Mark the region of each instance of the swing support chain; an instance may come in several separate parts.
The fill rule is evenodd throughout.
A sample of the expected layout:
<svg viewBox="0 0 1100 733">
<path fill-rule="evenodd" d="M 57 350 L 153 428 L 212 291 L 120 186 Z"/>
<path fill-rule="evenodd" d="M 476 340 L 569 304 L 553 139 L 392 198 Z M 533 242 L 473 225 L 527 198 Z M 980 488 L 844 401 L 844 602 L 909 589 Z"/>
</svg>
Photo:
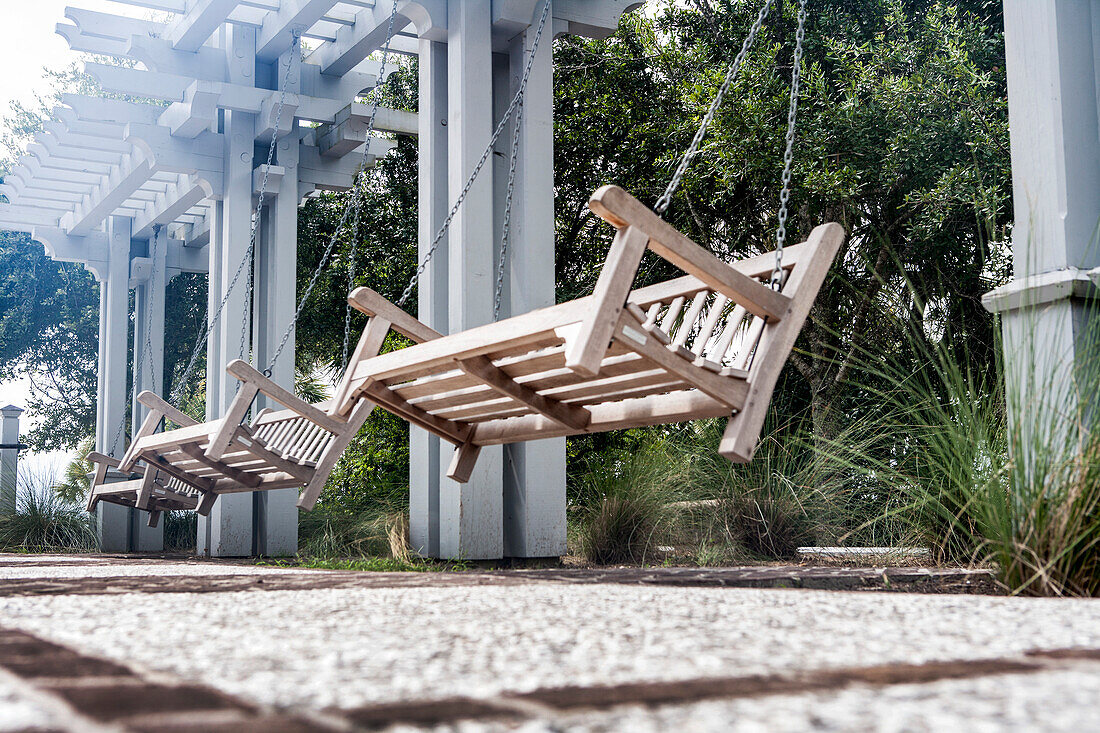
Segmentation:
<svg viewBox="0 0 1100 733">
<path fill-rule="evenodd" d="M 250 243 L 212 317 L 208 319 L 209 313 L 209 303 L 203 319 L 206 327 L 196 340 L 186 366 L 169 398 L 169 402 L 177 405 L 195 368 L 198 359 L 208 338 L 219 321 L 231 295 L 245 268 L 249 267 L 249 287 L 251 295 L 251 282 L 254 275 L 252 266 L 259 220 L 262 212 L 268 181 L 268 176 L 274 157 L 289 81 L 295 58 L 300 56 L 300 48 L 301 34 L 295 30 L 292 50 L 276 110 L 276 124 L 269 147 L 267 160 L 259 194 L 258 205 L 251 224 Z M 242 328 L 241 344 L 240 348 L 242 355 L 250 310 L 246 308 Z"/>
<path fill-rule="evenodd" d="M 464 186 L 444 221 L 435 235 L 424 256 L 396 304 L 400 308 L 407 302 L 418 281 L 431 260 L 468 194 L 481 170 L 491 155 L 496 144 L 507 125 L 520 105 L 532 71 L 537 52 L 551 9 L 551 0 L 544 0 L 543 8 L 526 65 L 516 93 L 501 118 L 485 150 L 466 181 Z"/>
<path fill-rule="evenodd" d="M 680 185 L 688 167 L 693 160 L 719 108 L 738 74 L 746 56 L 771 9 L 775 0 L 765 0 L 738 53 L 728 69 L 722 84 L 706 113 L 687 150 L 682 157 L 666 189 L 653 209 L 659 216 L 663 216 L 670 204 L 672 197 Z"/>
<path fill-rule="evenodd" d="M 782 282 L 782 257 L 787 235 L 786 224 L 788 217 L 793 155 L 801 77 L 801 63 L 802 59 L 807 0 L 800 0 L 798 16 L 788 116 L 788 124 L 785 143 L 784 164 L 776 238 L 775 263 L 771 279 L 772 287 L 778 290 Z"/>
<path fill-rule="evenodd" d="M 305 306 L 328 263 L 339 239 L 340 234 L 353 214 L 357 219 L 362 197 L 361 188 L 367 177 L 365 165 L 357 173 L 352 186 L 352 194 L 340 217 L 318 265 L 315 269 L 306 288 L 298 302 L 297 307 L 268 365 L 263 374 L 270 378 L 276 363 L 284 350 Z M 375 93 L 384 83 L 386 66 L 395 29 L 397 2 L 391 8 L 386 43 L 384 47 L 379 71 L 375 85 L 367 94 Z M 381 99 L 376 93 L 371 115 L 366 126 L 366 147 L 364 158 L 369 151 L 370 139 L 373 134 L 376 116 Z"/>
</svg>

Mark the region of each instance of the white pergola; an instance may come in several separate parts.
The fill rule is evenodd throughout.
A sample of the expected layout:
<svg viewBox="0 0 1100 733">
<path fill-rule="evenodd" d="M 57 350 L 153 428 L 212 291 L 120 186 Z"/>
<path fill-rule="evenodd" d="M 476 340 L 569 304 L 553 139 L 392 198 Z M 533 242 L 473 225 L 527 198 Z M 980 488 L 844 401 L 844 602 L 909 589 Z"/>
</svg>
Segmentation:
<svg viewBox="0 0 1100 733">
<path fill-rule="evenodd" d="M 173 14 L 161 23 L 71 7 L 57 29 L 74 50 L 116 58 L 121 64 L 86 63 L 86 70 L 112 98 L 68 95 L 1 188 L 0 227 L 29 233 L 54 259 L 83 263 L 101 283 L 97 451 L 122 453 L 116 427 L 122 421 L 129 392 L 126 361 L 150 342 L 153 360 L 134 376 L 135 393 L 147 388 L 162 394 L 165 284 L 180 272 L 207 272 L 211 313 L 228 300 L 207 344 L 207 418 L 218 418 L 235 393 L 223 367 L 238 355 L 242 322 L 249 325 L 254 362 L 266 365 L 294 314 L 297 207 L 316 190 L 347 190 L 360 167 L 371 165 L 395 145 L 387 136 L 365 136 L 370 107 L 357 97 L 375 84 L 391 13 L 397 12 L 391 51 L 420 58 L 420 115 L 380 108 L 374 127 L 379 132 L 420 136 L 420 238 L 422 254 L 475 164 L 517 86 L 543 4 L 535 0 L 114 0 L 121 4 Z M 412 542 L 429 556 L 476 558 L 550 556 L 563 553 L 565 536 L 564 445 L 561 439 L 486 451 L 470 484 L 449 482 L 438 440 L 414 430 L 411 497 Z M 515 195 L 514 242 L 505 283 L 503 316 L 550 304 L 554 300 L 552 46 L 540 46 L 526 97 Z M 507 150 L 475 183 L 446 243 L 423 275 L 419 317 L 442 333 L 467 328 L 492 320 L 492 284 L 503 212 Z M 200 524 L 198 551 L 212 555 L 289 554 L 297 549 L 295 491 L 226 495 Z M 637 0 L 555 0 L 551 32 L 603 36 L 613 32 L 622 13 L 643 3 Z M 110 551 L 161 549 L 161 529 L 148 529 L 124 507 L 100 505 L 100 545 Z M 229 291 L 233 274 L 246 253 L 256 195 L 266 172 L 268 183 L 255 260 L 255 288 L 251 301 L 243 286 Z M 274 380 L 293 386 L 293 357 L 287 357 L 274 368 Z M 296 33 L 313 46 L 301 63 L 290 64 Z M 135 289 L 134 335 L 128 343 L 129 289 Z M 276 161 L 265 170 L 267 144 L 278 135 Z M 282 78 L 289 78 L 283 115 L 277 113 Z M 133 421 L 143 420 L 143 407 L 133 405 Z"/>
</svg>

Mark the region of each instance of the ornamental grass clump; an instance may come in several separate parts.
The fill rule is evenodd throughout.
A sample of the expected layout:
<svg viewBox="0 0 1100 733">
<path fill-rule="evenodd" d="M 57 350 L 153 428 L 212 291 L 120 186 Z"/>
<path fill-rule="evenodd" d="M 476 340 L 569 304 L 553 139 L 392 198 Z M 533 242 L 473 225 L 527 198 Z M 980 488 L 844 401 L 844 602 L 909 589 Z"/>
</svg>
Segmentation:
<svg viewBox="0 0 1100 733">
<path fill-rule="evenodd" d="M 643 562 L 657 557 L 661 546 L 668 542 L 675 511 L 670 505 L 683 498 L 682 464 L 675 463 L 660 440 L 635 453 L 613 454 L 593 464 L 582 480 L 581 497 L 574 508 L 573 541 L 577 553 L 588 561 L 604 564 Z"/>
<path fill-rule="evenodd" d="M 1100 431 L 1094 430 L 1096 396 L 1100 391 L 1100 341 L 1093 332 L 1079 343 L 1074 365 L 1042 361 L 1058 359 L 1056 350 L 1045 347 L 1037 329 L 990 378 L 973 373 L 947 342 L 924 347 L 924 365 L 914 371 L 884 366 L 876 375 L 889 377 L 894 386 L 879 393 L 883 411 L 870 425 L 883 437 L 877 450 L 862 461 L 863 468 L 907 498 L 896 514 L 943 560 L 994 566 L 1005 589 L 1016 594 L 1100 596 Z"/>
<path fill-rule="evenodd" d="M 18 496 L 15 514 L 0 518 L 0 550 L 28 552 L 88 552 L 96 549 L 96 540 L 91 517 L 79 504 L 66 501 L 51 489 L 56 482 L 50 477 L 25 473 L 19 476 Z"/>
</svg>

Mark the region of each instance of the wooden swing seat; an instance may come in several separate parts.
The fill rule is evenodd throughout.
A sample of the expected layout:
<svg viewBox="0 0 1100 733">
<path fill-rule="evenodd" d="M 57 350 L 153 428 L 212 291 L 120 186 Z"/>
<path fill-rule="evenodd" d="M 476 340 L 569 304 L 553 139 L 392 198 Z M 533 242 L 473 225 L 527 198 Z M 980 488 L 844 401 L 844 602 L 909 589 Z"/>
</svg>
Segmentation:
<svg viewBox="0 0 1100 733">
<path fill-rule="evenodd" d="M 417 344 L 391 353 L 354 358 L 333 401 L 338 415 L 349 411 L 366 399 L 457 446 L 448 476 L 462 483 L 468 480 L 482 446 L 713 417 L 731 417 L 718 451 L 735 463 L 751 460 L 775 383 L 846 233 L 837 223 L 815 227 L 807 241 L 784 249 L 782 292 L 766 285 L 774 272 L 774 253 L 726 264 L 673 228 L 622 189 L 609 185 L 594 193 L 589 207 L 618 230 L 593 295 L 443 337 L 366 287 L 355 290 L 349 300 L 363 312 L 383 319 Z M 635 290 L 630 289 L 646 247 L 686 272 L 686 276 Z"/>
<path fill-rule="evenodd" d="M 369 319 L 333 399 L 310 406 L 239 359 L 226 368 L 242 385 L 224 419 L 198 423 L 147 391 L 138 399 L 151 410 L 122 460 L 91 454 L 98 467 L 88 506 L 107 501 L 149 510 L 152 525 L 164 509 L 192 509 L 207 515 L 219 494 L 293 487 L 303 488 L 297 506 L 311 510 L 338 458 L 376 405 L 456 445 L 448 475 L 460 482 L 468 481 L 482 446 L 713 417 L 731 417 L 718 451 L 734 462 L 751 460 L 778 376 L 845 235 L 839 224 L 819 225 L 805 242 L 784 249 L 781 292 L 769 287 L 776 256 L 770 253 L 726 264 L 673 228 L 620 188 L 608 185 L 594 193 L 589 207 L 618 230 L 593 295 L 450 335 L 441 335 L 367 287 L 354 290 L 348 301 Z M 647 247 L 688 275 L 636 290 L 630 288 Z M 242 423 L 259 392 L 287 408 L 261 411 L 249 424 Z M 416 342 L 412 346 L 382 355 L 378 354 L 390 329 Z M 104 484 L 108 467 L 132 474 L 128 480 Z M 164 418 L 181 427 L 157 433 Z"/>
<path fill-rule="evenodd" d="M 137 399 L 150 410 L 137 434 L 121 460 L 93 452 L 87 457 L 97 465 L 87 509 L 92 512 L 100 500 L 150 511 L 150 526 L 155 526 L 160 513 L 166 510 L 193 509 L 206 516 L 220 494 L 284 488 L 302 488 L 316 500 L 338 458 L 374 407 L 364 402 L 345 416 L 327 412 L 328 403 L 309 404 L 276 384 L 240 359 L 229 363 L 226 370 L 242 383 L 224 419 L 199 423 L 147 390 Z M 242 423 L 259 393 L 284 406 L 284 410 L 263 409 L 247 424 Z M 106 483 L 108 468 L 130 475 L 129 479 Z M 175 422 L 180 428 L 157 432 L 163 419 Z M 380 319 L 372 325 L 374 331 L 387 328 Z"/>
</svg>

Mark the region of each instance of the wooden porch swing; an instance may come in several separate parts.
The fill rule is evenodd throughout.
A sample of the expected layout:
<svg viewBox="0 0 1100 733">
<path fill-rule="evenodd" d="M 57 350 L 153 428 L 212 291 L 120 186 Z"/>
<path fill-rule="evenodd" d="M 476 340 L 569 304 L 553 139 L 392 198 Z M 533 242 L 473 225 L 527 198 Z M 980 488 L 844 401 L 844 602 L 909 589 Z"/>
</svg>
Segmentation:
<svg viewBox="0 0 1100 733">
<path fill-rule="evenodd" d="M 456 445 L 448 476 L 459 482 L 468 482 L 482 446 L 714 417 L 730 418 L 718 450 L 734 463 L 752 459 L 775 384 L 846 233 L 835 222 L 815 227 L 805 242 L 784 248 L 805 2 L 801 0 L 776 251 L 726 264 L 660 218 L 773 1 L 766 0 L 756 23 L 654 212 L 617 186 L 605 186 L 592 194 L 590 209 L 618 230 L 593 295 L 445 336 L 400 309 L 523 95 L 530 69 L 530 60 L 515 98 L 398 304 L 365 287 L 352 291 L 348 303 L 369 317 L 332 400 L 312 406 L 241 361 L 231 362 L 226 370 L 241 382 L 240 390 L 223 419 L 199 424 L 149 392 L 138 397 L 151 411 L 122 459 L 91 453 L 98 467 L 88 507 L 107 501 L 149 510 L 153 526 L 163 510 L 192 508 L 205 515 L 221 493 L 300 487 L 299 508 L 312 509 L 338 458 L 376 405 Z M 639 289 L 631 289 L 642 257 L 647 247 L 687 275 Z M 390 329 L 410 338 L 415 345 L 387 354 L 378 354 Z M 258 393 L 284 406 L 284 411 L 264 410 L 244 423 Z M 119 483 L 103 483 L 110 467 L 128 475 Z M 546 2 L 535 39 L 536 47 L 550 10 Z M 165 418 L 180 427 L 157 433 Z M 507 227 L 499 266 L 503 269 Z"/>
<path fill-rule="evenodd" d="M 619 187 L 600 188 L 589 201 L 592 210 L 618 230 L 593 295 L 448 336 L 441 335 L 367 287 L 354 290 L 348 302 L 370 317 L 333 399 L 310 406 L 239 359 L 226 369 L 242 386 L 224 419 L 199 424 L 149 392 L 138 397 L 151 411 L 122 460 L 93 454 L 99 466 L 88 509 L 103 499 L 152 511 L 187 508 L 206 514 L 219 494 L 292 487 L 304 488 L 297 506 L 311 510 L 338 458 L 376 404 L 456 445 L 448 476 L 461 483 L 468 480 L 482 446 L 713 417 L 730 417 L 718 452 L 736 463 L 751 460 L 775 383 L 846 233 L 837 223 L 818 226 L 803 243 L 785 248 L 782 291 L 770 287 L 775 259 L 770 253 L 727 264 L 690 240 Z M 646 247 L 688 275 L 634 290 L 630 289 Z M 259 392 L 286 407 L 282 411 L 263 410 L 248 424 L 241 423 Z M 391 329 L 413 340 L 415 345 L 379 356 L 379 349 Z M 144 472 L 128 481 L 103 484 L 104 473 L 112 464 L 125 473 L 144 463 Z M 155 433 L 162 418 L 179 424 L 178 429 Z"/>
</svg>

